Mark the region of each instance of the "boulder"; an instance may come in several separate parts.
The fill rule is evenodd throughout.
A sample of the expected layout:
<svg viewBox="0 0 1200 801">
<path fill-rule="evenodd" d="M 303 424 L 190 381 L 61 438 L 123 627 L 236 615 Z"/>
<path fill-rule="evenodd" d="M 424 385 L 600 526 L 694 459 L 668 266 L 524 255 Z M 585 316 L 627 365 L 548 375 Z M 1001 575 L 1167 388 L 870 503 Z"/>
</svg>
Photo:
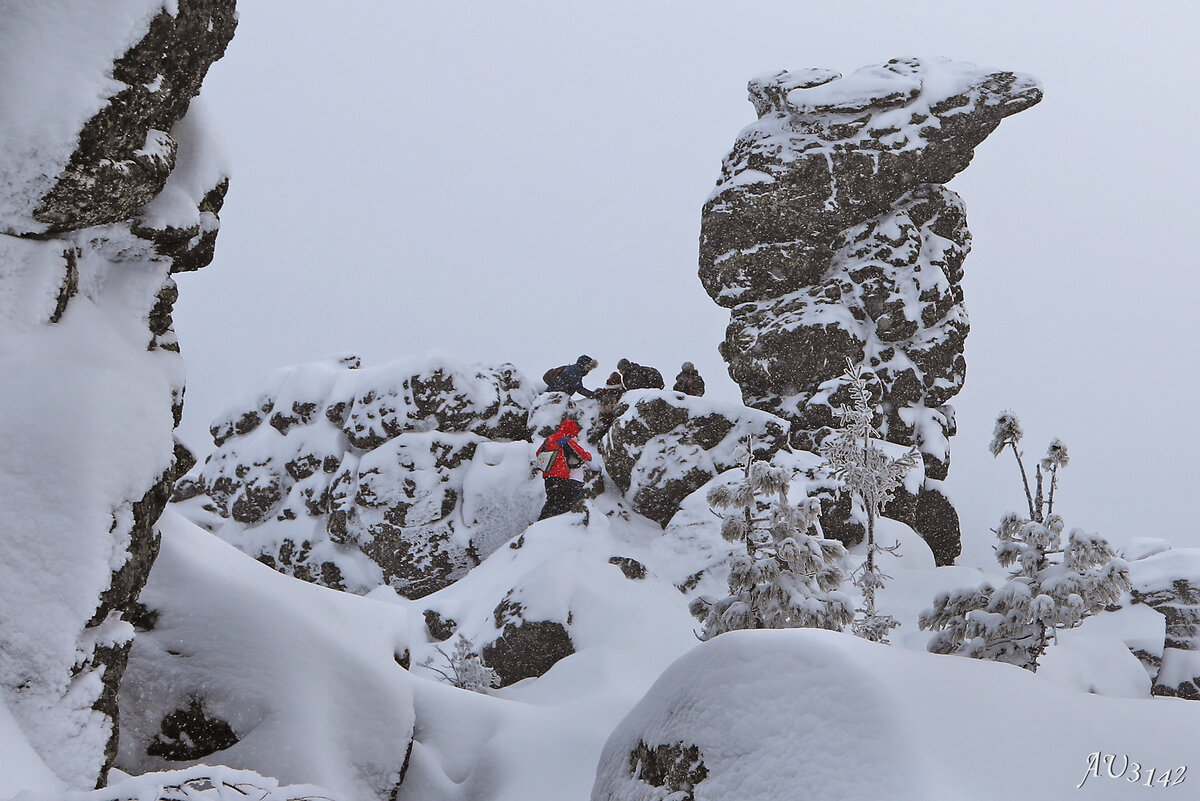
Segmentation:
<svg viewBox="0 0 1200 801">
<path fill-rule="evenodd" d="M 493 611 L 496 626 L 500 631 L 500 636 L 482 647 L 483 662 L 496 671 L 500 678 L 500 687 L 507 686 L 523 679 L 541 676 L 561 659 L 576 652 L 565 623 L 554 620 L 529 620 L 526 606 L 514 600 L 511 591 Z"/>
<path fill-rule="evenodd" d="M 833 410 L 849 401 L 841 376 L 848 362 L 865 368 L 880 409 L 879 427 L 887 441 L 920 449 L 928 482 L 943 481 L 949 468 L 949 438 L 956 432 L 950 399 L 960 391 L 965 375 L 964 344 L 969 328 L 960 279 L 971 242 L 961 199 L 943 185 L 970 163 L 974 149 L 1004 118 L 1038 103 L 1042 92 L 1033 78 L 1008 72 L 988 72 L 969 64 L 908 58 L 868 67 L 844 77 L 828 70 L 779 71 L 752 79 L 748 92 L 760 119 L 743 130 L 723 163 L 721 177 L 703 208 L 699 276 L 710 296 L 732 313 L 720 351 L 747 404 L 789 420 L 793 446 L 813 451 L 836 423 Z M 951 563 L 960 550 L 957 516 L 943 494 L 932 484 L 918 490 L 908 509 L 888 511 L 927 536 L 941 564 Z"/>
<path fill-rule="evenodd" d="M 636 511 L 665 527 L 686 497 L 721 472 L 735 466 L 734 451 L 740 442 L 752 440 L 755 457 L 767 460 L 781 448 L 787 448 L 788 430 L 787 422 L 762 411 L 664 390 L 635 390 L 626 393 L 617 408 L 617 417 L 599 446 L 607 473 Z"/>
</svg>

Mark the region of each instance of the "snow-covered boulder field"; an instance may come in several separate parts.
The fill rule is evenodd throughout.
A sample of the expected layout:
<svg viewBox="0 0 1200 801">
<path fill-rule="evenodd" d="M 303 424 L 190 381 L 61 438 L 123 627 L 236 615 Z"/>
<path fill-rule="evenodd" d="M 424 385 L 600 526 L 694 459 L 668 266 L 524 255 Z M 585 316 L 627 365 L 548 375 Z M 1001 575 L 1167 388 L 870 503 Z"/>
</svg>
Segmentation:
<svg viewBox="0 0 1200 801">
<path fill-rule="evenodd" d="M 202 267 L 210 260 L 227 179 L 206 141 L 202 110 L 192 102 L 210 65 L 223 54 L 235 27 L 234 0 L 119 0 L 103 4 L 9 0 L 0 10 L 0 387 L 0 498 L 0 706 L 7 730 L 3 758 L 43 765 L 30 773 L 82 790 L 102 782 L 116 750 L 118 691 L 133 632 L 128 618 L 159 547 L 154 524 L 166 503 L 178 470 L 171 434 L 181 411 L 184 372 L 170 318 L 177 291 L 171 273 Z"/>
<path fill-rule="evenodd" d="M 975 149 L 1004 119 L 1039 102 L 1043 94 L 1034 78 L 1009 72 L 989 72 L 971 64 L 932 59 L 900 58 L 842 75 L 826 69 L 779 71 L 754 78 L 747 88 L 759 118 L 739 133 L 703 210 L 698 275 L 713 300 L 732 311 L 721 353 L 747 404 L 790 420 L 794 444 L 811 451 L 836 423 L 832 409 L 849 401 L 840 376 L 848 359 L 873 371 L 874 393 L 886 411 L 882 429 L 889 442 L 917 446 L 926 460 L 927 480 L 915 499 L 893 512 L 929 540 L 939 564 L 949 564 L 960 551 L 958 516 L 940 486 L 949 466 L 949 438 L 955 434 L 954 410 L 947 404 L 961 389 L 965 376 L 964 343 L 969 328 L 961 281 L 971 240 L 961 199 L 943 185 L 969 165 Z"/>
<path fill-rule="evenodd" d="M 665 526 L 688 495 L 734 464 L 732 454 L 739 442 L 752 436 L 756 453 L 767 458 L 787 446 L 787 422 L 764 412 L 669 391 L 643 390 L 627 392 L 607 433 L 601 438 L 596 401 L 537 391 L 540 387 L 511 365 L 469 365 L 447 354 L 428 354 L 370 367 L 351 354 L 280 370 L 233 404 L 210 428 L 216 450 L 176 485 L 174 504 L 185 516 L 278 570 L 323 585 L 359 593 L 387 584 L 409 598 L 427 595 L 461 578 L 489 554 L 525 530 L 538 516 L 545 494 L 532 462 L 534 446 L 569 416 L 579 421 L 600 470 L 590 472 L 585 497 L 599 498 L 609 480 L 637 513 Z"/>
<path fill-rule="evenodd" d="M 1015 666 L 917 653 L 825 630 L 732 631 L 692 650 L 666 671 L 608 739 L 597 769 L 592 801 L 719 801 L 815 799 L 845 801 L 953 799 L 990 800 L 1142 797 L 1154 769 L 1155 789 L 1184 783 L 1197 753 L 1190 734 L 1200 719 L 1196 706 L 1176 699 L 1139 700 L 1101 697 L 1063 689 Z M 1093 773 L 1090 754 L 1101 755 Z"/>
<path fill-rule="evenodd" d="M 536 519 L 545 494 L 531 467 L 533 453 L 526 424 L 536 391 L 512 365 L 471 367 L 450 356 L 434 353 L 367 368 L 349 354 L 281 370 L 237 401 L 211 427 L 216 450 L 175 488 L 176 509 L 246 552 L 285 573 L 334 588 L 363 593 L 385 584 L 410 597 L 425 595 L 453 582 Z"/>
</svg>

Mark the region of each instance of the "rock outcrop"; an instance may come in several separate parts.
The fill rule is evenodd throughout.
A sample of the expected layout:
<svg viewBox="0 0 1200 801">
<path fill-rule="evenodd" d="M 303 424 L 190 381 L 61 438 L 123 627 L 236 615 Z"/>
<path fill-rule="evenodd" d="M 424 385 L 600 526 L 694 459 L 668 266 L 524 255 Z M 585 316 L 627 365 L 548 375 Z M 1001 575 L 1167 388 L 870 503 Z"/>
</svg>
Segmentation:
<svg viewBox="0 0 1200 801">
<path fill-rule="evenodd" d="M 549 620 L 530 620 L 525 605 L 513 600 L 514 590 L 510 592 L 492 612 L 499 636 L 482 647 L 481 653 L 484 662 L 496 671 L 502 687 L 524 679 L 541 676 L 560 660 L 574 653 L 575 649 L 569 633 L 570 613 L 565 621 Z"/>
<path fill-rule="evenodd" d="M 607 472 L 636 512 L 657 522 L 665 528 L 686 497 L 721 472 L 737 465 L 733 453 L 741 441 L 752 441 L 755 456 L 766 461 L 782 447 L 787 448 L 788 433 L 787 422 L 764 412 L 664 390 L 633 390 L 623 396 L 617 409 L 617 418 L 600 444 Z"/>
<path fill-rule="evenodd" d="M 510 365 L 473 368 L 448 356 L 434 355 L 363 368 L 357 357 L 349 355 L 278 371 L 210 427 L 217 450 L 177 486 L 175 498 L 181 511 L 246 552 L 282 572 L 333 588 L 363 593 L 385 583 L 408 597 L 420 597 L 451 583 L 501 545 L 522 532 L 536 518 L 542 504 L 541 487 L 533 479 L 527 424 L 534 393 L 526 379 Z"/>
<path fill-rule="evenodd" d="M 949 439 L 956 431 L 950 399 L 961 389 L 965 375 L 963 344 L 969 328 L 961 284 L 963 262 L 971 246 L 963 205 L 956 194 L 942 186 L 969 164 L 974 150 L 1004 119 L 1039 102 L 1042 92 L 1033 78 L 1007 72 L 986 72 L 968 64 L 900 58 L 844 76 L 827 70 L 781 71 L 752 79 L 748 91 L 760 119 L 743 130 L 723 164 L 721 176 L 703 211 L 699 275 L 714 301 L 732 311 L 721 352 L 748 405 L 789 419 L 794 446 L 813 450 L 835 424 L 833 409 L 850 401 L 840 377 L 848 359 L 869 371 L 880 410 L 880 429 L 890 442 L 918 447 L 926 462 L 926 482 L 915 498 L 903 498 L 888 512 L 925 535 L 941 564 L 950 563 L 960 550 L 957 514 L 939 487 L 949 468 Z"/>
<path fill-rule="evenodd" d="M 177 291 L 171 273 L 201 268 L 211 259 L 227 178 L 208 150 L 200 112 L 191 105 L 210 65 L 222 56 L 235 28 L 234 0 L 132 0 L 118 4 L 17 2 L 6 3 L 0 22 L 0 341 L 0 380 L 7 389 L 0 414 L 0 492 L 7 501 L 0 523 L 0 702 L 8 706 L 39 755 L 70 788 L 83 789 L 102 783 L 117 749 L 117 693 L 134 631 L 127 619 L 158 551 L 156 524 L 178 470 L 171 435 L 182 409 L 183 373 L 170 317 Z"/>
<path fill-rule="evenodd" d="M 1151 694 L 1200 701 L 1200 549 L 1193 548 L 1165 549 L 1130 562 L 1130 572 L 1133 585 L 1130 595 L 1133 604 L 1143 604 L 1165 617 L 1164 638 L 1150 647 L 1130 648 L 1143 663 L 1152 679 Z"/>
</svg>

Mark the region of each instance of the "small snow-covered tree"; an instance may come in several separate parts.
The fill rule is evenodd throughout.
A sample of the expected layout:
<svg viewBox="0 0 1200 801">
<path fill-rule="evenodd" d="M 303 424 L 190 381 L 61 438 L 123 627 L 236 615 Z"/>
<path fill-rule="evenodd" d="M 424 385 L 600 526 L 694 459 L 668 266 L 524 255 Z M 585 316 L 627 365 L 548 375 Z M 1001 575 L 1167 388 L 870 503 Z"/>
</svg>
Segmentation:
<svg viewBox="0 0 1200 801">
<path fill-rule="evenodd" d="M 1055 438 L 1036 470 L 1036 488 L 1032 493 L 1018 446 L 1023 434 L 1016 416 L 1006 411 L 999 416 L 990 448 L 995 457 L 1010 447 L 1017 457 L 1030 515 L 1007 514 L 994 532 L 1000 540 L 994 551 L 1001 566 L 1011 568 L 1008 580 L 997 589 L 986 583 L 974 589 L 961 589 L 936 596 L 933 608 L 925 610 L 919 618 L 919 627 L 936 631 L 927 648 L 934 653 L 953 653 L 1011 663 L 1035 672 L 1047 647 L 1055 640 L 1057 630 L 1077 626 L 1083 618 L 1103 610 L 1131 586 L 1126 562 L 1116 557 L 1105 539 L 1077 528 L 1071 530 L 1063 546 L 1064 521 L 1052 511 L 1058 471 L 1069 463 L 1067 448 Z M 1045 476 L 1049 476 L 1049 496 L 1043 496 Z"/>
<path fill-rule="evenodd" d="M 746 550 L 730 559 L 729 596 L 715 603 L 710 610 L 699 638 L 705 641 L 730 630 L 814 627 L 841 631 L 854 616 L 851 599 L 839 590 L 845 578 L 839 565 L 847 552 L 840 542 L 826 539 L 813 529 L 821 507 L 816 499 L 808 498 L 793 506 L 787 496 L 791 472 L 753 458 L 750 442 L 740 445 L 734 456 L 743 466 L 743 477 L 736 486 L 721 485 L 711 488 L 707 497 L 710 506 L 723 511 L 722 537 L 732 542 L 744 542 Z"/>
<path fill-rule="evenodd" d="M 857 610 L 863 615 L 855 619 L 851 629 L 856 635 L 875 642 L 887 642 L 887 633 L 899 624 L 892 616 L 879 614 L 876 607 L 876 594 L 889 576 L 880 570 L 876 555 L 881 552 L 895 553 L 898 545 L 880 546 L 875 537 L 875 523 L 907 473 L 920 464 L 921 458 L 915 447 L 898 459 L 890 457 L 872 442 L 882 438 L 872 425 L 875 409 L 862 368 L 847 358 L 847 369 L 842 378 L 851 393 L 852 406 L 834 408 L 834 413 L 842 423 L 842 428 L 827 436 L 821 443 L 820 450 L 832 477 L 841 482 L 843 491 L 850 493 L 861 502 L 867 517 L 866 559 L 852 577 L 854 583 L 862 591 L 863 607 Z"/>
<path fill-rule="evenodd" d="M 1004 411 L 997 418 L 989 450 L 996 458 L 1007 448 L 1013 453 L 1018 465 L 1028 506 L 1029 520 L 1045 522 L 1048 516 L 1053 513 L 1055 493 L 1059 469 L 1068 465 L 1069 455 L 1065 445 L 1057 438 L 1051 441 L 1045 457 L 1038 464 L 1035 471 L 1035 490 L 1031 492 L 1028 475 L 1024 465 L 1023 455 L 1016 447 L 1024 436 L 1018 417 L 1010 411 Z M 1044 482 L 1048 475 L 1050 483 L 1048 497 L 1044 495 Z"/>
<path fill-rule="evenodd" d="M 435 657 L 431 655 L 421 665 L 439 675 L 442 679 L 458 688 L 486 694 L 489 690 L 499 686 L 500 679 L 496 671 L 484 663 L 481 656 L 473 652 L 473 644 L 464 636 L 459 634 L 453 649 L 449 654 L 440 645 L 434 648 L 445 662 L 445 670 L 434 665 Z"/>
</svg>

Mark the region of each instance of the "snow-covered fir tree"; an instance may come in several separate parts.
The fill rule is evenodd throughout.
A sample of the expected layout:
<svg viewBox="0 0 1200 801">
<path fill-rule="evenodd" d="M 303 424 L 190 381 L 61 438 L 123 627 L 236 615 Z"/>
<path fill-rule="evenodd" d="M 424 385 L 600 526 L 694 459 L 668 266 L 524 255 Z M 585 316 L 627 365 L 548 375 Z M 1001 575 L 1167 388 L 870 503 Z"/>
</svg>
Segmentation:
<svg viewBox="0 0 1200 801">
<path fill-rule="evenodd" d="M 881 438 L 873 423 L 875 408 L 861 367 L 847 359 L 847 369 L 842 378 L 851 393 L 852 405 L 834 408 L 834 413 L 844 426 L 822 440 L 820 450 L 832 477 L 842 482 L 842 491 L 851 493 L 861 504 L 867 516 L 867 532 L 866 559 L 851 577 L 862 593 L 863 606 L 856 611 L 862 614 L 853 621 L 852 630 L 856 635 L 875 642 L 887 642 L 887 633 L 900 624 L 892 616 L 879 614 L 876 607 L 876 594 L 889 576 L 881 571 L 876 557 L 879 552 L 895 553 L 897 546 L 880 546 L 875 537 L 875 522 L 892 499 L 905 474 L 917 466 L 921 458 L 915 447 L 898 459 L 890 457 L 872 442 Z"/>
<path fill-rule="evenodd" d="M 434 665 L 435 657 L 431 655 L 421 665 L 437 674 L 445 681 L 458 688 L 486 694 L 489 690 L 499 686 L 500 678 L 496 671 L 484 663 L 482 657 L 474 652 L 474 646 L 466 637 L 460 634 L 455 643 L 453 650 L 448 654 L 440 645 L 434 647 L 445 663 L 445 670 Z"/>
<path fill-rule="evenodd" d="M 820 509 L 818 500 L 809 497 L 794 505 L 787 500 L 790 471 L 753 458 L 750 442 L 740 445 L 734 456 L 743 466 L 743 478 L 736 486 L 720 485 L 709 491 L 707 500 L 713 508 L 723 510 L 722 535 L 727 541 L 744 543 L 746 551 L 731 558 L 728 596 L 711 607 L 700 636 L 704 641 L 730 630 L 808 627 L 842 630 L 853 617 L 853 604 L 847 595 L 839 590 L 845 578 L 840 565 L 847 552 L 840 542 L 823 538 L 814 528 Z"/>
<path fill-rule="evenodd" d="M 1011 568 L 1008 581 L 997 589 L 988 584 L 937 595 L 933 607 L 921 613 L 919 627 L 936 631 L 927 648 L 934 653 L 952 653 L 1006 662 L 1036 671 L 1045 649 L 1054 641 L 1057 630 L 1077 626 L 1083 618 L 1103 610 L 1131 586 L 1126 561 L 1117 558 L 1105 539 L 1077 528 L 1071 530 L 1063 546 L 1064 521 L 1052 511 L 1058 471 L 1069 463 L 1067 448 L 1055 438 L 1035 471 L 1035 489 L 1031 490 L 1022 457 L 1017 447 L 1023 435 L 1018 418 L 1009 411 L 999 415 L 990 449 L 995 457 L 1010 448 L 1017 459 L 1028 504 L 1028 516 L 1008 513 L 994 532 L 1000 540 L 994 551 L 1001 566 Z M 1045 478 L 1049 478 L 1049 493 L 1043 493 Z"/>
</svg>

